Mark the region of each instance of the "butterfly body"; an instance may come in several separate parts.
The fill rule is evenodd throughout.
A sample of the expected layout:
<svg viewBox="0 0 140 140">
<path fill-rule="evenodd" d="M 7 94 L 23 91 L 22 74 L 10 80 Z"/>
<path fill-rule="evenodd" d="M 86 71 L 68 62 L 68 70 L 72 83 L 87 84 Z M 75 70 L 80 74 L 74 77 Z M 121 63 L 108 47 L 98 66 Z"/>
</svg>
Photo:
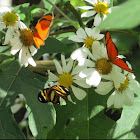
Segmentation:
<svg viewBox="0 0 140 140">
<path fill-rule="evenodd" d="M 106 43 L 107 48 L 107 52 L 110 63 L 111 62 L 124 70 L 128 71 L 129 72 L 133 73 L 135 72 L 131 70 L 128 66 L 122 59 L 118 57 L 118 52 L 116 47 L 111 38 L 110 33 L 111 32 L 107 32 L 106 35 L 105 43 Z"/>
</svg>

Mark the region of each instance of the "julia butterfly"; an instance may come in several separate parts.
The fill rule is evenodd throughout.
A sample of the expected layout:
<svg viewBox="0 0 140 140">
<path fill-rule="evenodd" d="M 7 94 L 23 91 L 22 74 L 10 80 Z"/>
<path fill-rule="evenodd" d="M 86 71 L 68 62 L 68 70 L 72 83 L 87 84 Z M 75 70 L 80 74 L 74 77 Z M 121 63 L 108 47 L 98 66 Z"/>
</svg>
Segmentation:
<svg viewBox="0 0 140 140">
<path fill-rule="evenodd" d="M 41 18 L 39 22 L 37 23 L 33 32 L 33 39 L 35 44 L 39 49 L 40 47 L 40 46 L 45 44 L 44 41 L 45 40 L 46 40 L 49 34 L 50 27 L 53 19 L 53 15 L 50 13 L 47 14 Z"/>
<path fill-rule="evenodd" d="M 110 33 L 111 32 L 107 32 L 106 35 L 105 43 L 106 43 L 108 57 L 110 62 L 111 62 L 124 70 L 128 71 L 129 72 L 134 73 L 134 71 L 132 71 L 124 61 L 120 58 L 118 58 L 118 53 L 116 47 L 111 38 Z"/>
</svg>

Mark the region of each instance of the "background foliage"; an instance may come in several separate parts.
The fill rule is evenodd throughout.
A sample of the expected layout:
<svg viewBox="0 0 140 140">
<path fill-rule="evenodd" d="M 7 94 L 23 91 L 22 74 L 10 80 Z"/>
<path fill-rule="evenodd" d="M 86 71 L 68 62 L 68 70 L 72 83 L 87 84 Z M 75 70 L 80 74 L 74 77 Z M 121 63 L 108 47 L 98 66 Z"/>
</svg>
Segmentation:
<svg viewBox="0 0 140 140">
<path fill-rule="evenodd" d="M 68 101 L 66 106 L 54 105 L 52 103 L 42 104 L 37 100 L 37 95 L 44 87 L 47 82 L 47 76 L 35 73 L 31 71 L 30 67 L 24 68 L 20 68 L 19 64 L 14 57 L 9 54 L 9 46 L 1 46 L 0 47 L 0 138 L 21 139 L 29 138 L 46 139 L 90 139 L 105 138 L 113 139 L 136 139 L 140 138 L 140 109 L 140 88 L 135 95 L 134 105 L 130 107 L 125 106 L 122 110 L 112 110 L 113 112 L 106 110 L 106 102 L 109 95 L 101 96 L 94 92 L 93 88 L 87 90 L 87 95 L 85 99 L 81 101 L 72 96 L 73 100 L 78 104 L 75 105 Z M 117 6 L 101 25 L 100 28 L 103 33 L 107 31 L 111 31 L 112 38 L 121 54 L 125 55 L 132 65 L 134 71 L 135 71 L 136 78 L 140 83 L 140 74 L 139 70 L 140 66 L 139 60 L 140 56 L 140 38 L 139 34 L 140 30 L 140 1 L 136 0 L 126 0 L 126 2 L 122 2 L 121 0 L 112 0 L 112 4 Z M 42 15 L 53 11 L 55 15 L 59 17 L 53 25 L 51 29 L 50 36 L 46 41 L 45 46 L 43 46 L 39 49 L 37 54 L 34 56 L 35 60 L 39 60 L 44 53 L 51 53 L 49 54 L 57 53 L 59 59 L 61 52 L 67 56 L 70 56 L 71 52 L 77 48 L 78 48 L 78 44 L 72 42 L 67 39 L 76 29 L 62 16 L 46 1 L 42 0 L 37 3 L 25 3 L 18 5 L 14 0 L 15 10 L 20 16 L 24 23 L 29 26 L 35 26 L 35 23 Z M 75 26 L 84 25 L 91 26 L 89 20 L 85 18 L 81 20 L 77 18 L 79 16 L 73 16 L 72 9 L 70 8 L 86 4 L 85 2 L 78 0 L 57 0 L 50 0 L 56 5 L 73 20 L 80 24 Z M 83 10 L 75 9 L 79 12 L 75 13 L 80 16 Z M 25 99 L 18 100 L 20 94 L 24 95 Z M 1 43 L 3 40 L 3 35 L 1 32 Z M 17 120 L 21 118 L 20 122 Z M 25 108 L 24 114 L 22 113 Z M 17 116 L 18 113 L 21 117 Z"/>
</svg>

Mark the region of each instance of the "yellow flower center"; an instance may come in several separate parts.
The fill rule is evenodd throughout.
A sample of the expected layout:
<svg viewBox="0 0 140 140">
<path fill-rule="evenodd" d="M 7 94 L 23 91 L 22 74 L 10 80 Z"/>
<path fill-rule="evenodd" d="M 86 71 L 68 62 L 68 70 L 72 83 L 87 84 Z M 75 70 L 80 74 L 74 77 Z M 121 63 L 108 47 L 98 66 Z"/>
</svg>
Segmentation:
<svg viewBox="0 0 140 140">
<path fill-rule="evenodd" d="M 92 49 L 93 40 L 94 41 L 95 41 L 97 40 L 92 37 L 87 37 L 89 38 L 85 39 L 84 43 L 87 48 Z"/>
<path fill-rule="evenodd" d="M 126 78 L 123 84 L 121 83 L 119 88 L 118 88 L 115 90 L 121 91 L 125 90 L 127 87 L 129 83 L 129 79 L 126 75 Z"/>
<path fill-rule="evenodd" d="M 29 46 L 33 45 L 34 41 L 33 40 L 33 34 L 31 30 L 29 29 L 22 29 L 18 32 L 20 32 L 20 39 L 24 46 L 31 47 Z"/>
<path fill-rule="evenodd" d="M 100 58 L 102 59 L 98 59 L 96 62 L 96 63 L 95 67 L 98 72 L 103 75 L 106 75 L 110 73 L 112 69 L 112 64 L 105 58 Z"/>
<path fill-rule="evenodd" d="M 97 13 L 101 13 L 102 15 L 107 14 L 108 14 L 109 4 L 106 4 L 102 2 L 97 2 L 99 3 L 95 4 L 94 9 Z"/>
<path fill-rule="evenodd" d="M 17 21 L 18 21 L 18 17 L 16 13 L 14 12 L 7 12 L 3 17 L 3 21 L 6 25 L 7 26 L 14 26 Z"/>
<path fill-rule="evenodd" d="M 64 71 L 59 77 L 58 82 L 59 80 L 60 85 L 66 87 L 70 87 L 73 81 L 72 76 L 72 75 L 68 73 L 64 73 Z"/>
</svg>

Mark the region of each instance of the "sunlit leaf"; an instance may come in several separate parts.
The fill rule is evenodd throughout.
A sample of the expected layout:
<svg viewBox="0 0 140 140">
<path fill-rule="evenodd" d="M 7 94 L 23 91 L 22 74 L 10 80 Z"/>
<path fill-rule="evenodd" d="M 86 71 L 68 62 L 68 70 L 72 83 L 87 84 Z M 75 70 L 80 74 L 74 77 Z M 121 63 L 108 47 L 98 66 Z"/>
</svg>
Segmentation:
<svg viewBox="0 0 140 140">
<path fill-rule="evenodd" d="M 106 19 L 101 23 L 100 28 L 101 30 L 105 30 L 120 29 L 130 29 L 135 27 L 139 25 L 140 23 L 140 15 L 138 14 L 140 11 L 140 1 L 138 0 L 128 0 L 128 1 L 122 4 L 112 8 L 112 12 L 109 14 L 108 14 Z"/>
</svg>

